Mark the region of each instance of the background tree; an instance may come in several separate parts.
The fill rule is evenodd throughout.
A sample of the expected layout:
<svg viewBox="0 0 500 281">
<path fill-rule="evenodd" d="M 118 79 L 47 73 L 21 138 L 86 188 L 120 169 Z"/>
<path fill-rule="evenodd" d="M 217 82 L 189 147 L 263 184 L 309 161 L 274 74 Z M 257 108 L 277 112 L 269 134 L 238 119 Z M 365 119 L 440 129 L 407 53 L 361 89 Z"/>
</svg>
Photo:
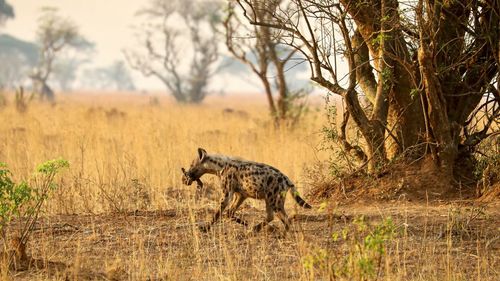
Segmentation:
<svg viewBox="0 0 500 281">
<path fill-rule="evenodd" d="M 34 43 L 21 40 L 7 34 L 0 34 L 0 61 L 3 63 L 0 63 L 0 87 L 13 88 L 21 83 L 26 77 L 28 72 L 31 71 L 38 61 L 38 46 Z"/>
<path fill-rule="evenodd" d="M 226 37 L 226 45 L 231 54 L 237 59 L 248 66 L 259 78 L 264 88 L 271 114 L 277 125 L 288 119 L 295 120 L 298 116 L 296 111 L 293 110 L 294 102 L 300 95 L 291 93 L 288 85 L 285 73 L 288 69 L 294 66 L 291 61 L 294 57 L 296 50 L 280 44 L 280 39 L 281 33 L 269 27 L 260 25 L 249 25 L 248 23 L 234 7 L 234 2 L 228 3 L 228 14 L 223 23 Z M 276 11 L 282 1 L 261 2 L 255 1 L 253 3 L 257 8 L 249 13 L 265 8 L 274 11 L 270 13 L 257 13 L 249 17 L 258 18 L 261 23 L 270 20 L 269 16 Z M 272 78 L 276 80 L 276 86 L 277 94 L 275 98 L 273 95 L 273 84 Z"/>
<path fill-rule="evenodd" d="M 107 90 L 128 91 L 132 91 L 136 89 L 133 79 L 128 69 L 123 61 L 117 60 L 108 66 L 92 69 L 87 69 L 84 73 L 84 86 L 87 88 L 99 90 Z"/>
<path fill-rule="evenodd" d="M 53 83 L 57 83 L 60 89 L 64 91 L 68 91 L 72 90 L 78 77 L 80 68 L 91 61 L 90 58 L 91 53 L 94 49 L 93 50 L 93 45 L 87 42 L 84 42 L 83 45 L 76 48 L 67 49 L 62 52 L 54 62 L 52 78 L 49 80 Z"/>
<path fill-rule="evenodd" d="M 0 51 L 0 60 L 2 63 L 0 66 L 0 92 L 8 82 L 14 71 L 10 71 L 10 69 L 4 66 L 10 63 L 18 63 L 17 57 L 10 61 L 11 56 L 6 56 Z M 4 0 L 0 0 L 0 26 L 2 26 L 7 19 L 14 17 L 14 11 L 12 7 Z M 5 98 L 2 96 L 0 96 L 0 105 L 5 104 Z"/>
<path fill-rule="evenodd" d="M 71 90 L 73 84 L 77 76 L 77 72 L 82 63 L 81 61 L 72 59 L 59 59 L 54 63 L 52 79 L 51 80 L 58 83 L 61 90 L 65 92 Z"/>
<path fill-rule="evenodd" d="M 148 23 L 143 25 L 141 29 L 142 38 L 141 43 L 144 47 L 144 53 L 127 51 L 125 54 L 128 62 L 132 68 L 137 70 L 147 77 L 154 77 L 162 81 L 173 96 L 179 102 L 199 103 L 205 98 L 207 85 L 214 72 L 214 66 L 218 58 L 218 36 L 216 30 L 220 21 L 219 14 L 221 10 L 221 6 L 219 2 L 183 0 L 152 0 L 147 8 L 139 11 L 138 15 L 145 16 Z M 190 60 L 189 65 L 185 64 Z M 190 53 L 186 50 L 191 49 Z"/>
<path fill-rule="evenodd" d="M 0 25 L 2 25 L 7 19 L 12 18 L 15 16 L 13 7 L 4 0 L 0 0 Z"/>
<path fill-rule="evenodd" d="M 481 140 L 489 135 L 488 129 L 494 122 L 498 122 L 499 94 L 498 90 L 500 13 L 498 0 L 462 1 L 432 1 L 360 0 L 320 1 L 296 0 L 288 1 L 277 9 L 268 9 L 267 5 L 273 5 L 274 1 L 237 0 L 250 23 L 282 31 L 281 42 L 299 50 L 310 65 L 311 79 L 343 99 L 346 110 L 345 119 L 351 118 L 361 133 L 366 144 L 357 156 L 368 163 L 368 170 L 373 173 L 390 159 L 398 157 L 416 159 L 430 154 L 435 161 L 436 170 L 443 173 L 443 179 L 450 179 L 456 164 L 470 157 Z M 471 132 L 469 128 L 478 107 L 489 109 L 488 118 L 478 132 Z M 342 79 L 342 70 L 336 62 L 342 55 L 347 62 L 346 80 Z M 354 149 L 345 134 L 340 134 L 345 149 Z M 371 105 L 368 109 L 361 106 L 359 98 L 362 93 Z"/>
<path fill-rule="evenodd" d="M 36 33 L 38 44 L 40 45 L 38 65 L 30 76 L 32 79 L 35 92 L 39 93 L 41 97 L 53 101 L 54 97 L 52 89 L 49 87 L 48 82 L 50 76 L 53 72 L 56 59 L 61 55 L 62 51 L 68 48 L 73 48 L 82 50 L 93 46 L 79 34 L 78 27 L 70 20 L 59 15 L 57 8 L 46 7 L 42 9 L 42 13 L 38 20 L 38 28 Z"/>
</svg>

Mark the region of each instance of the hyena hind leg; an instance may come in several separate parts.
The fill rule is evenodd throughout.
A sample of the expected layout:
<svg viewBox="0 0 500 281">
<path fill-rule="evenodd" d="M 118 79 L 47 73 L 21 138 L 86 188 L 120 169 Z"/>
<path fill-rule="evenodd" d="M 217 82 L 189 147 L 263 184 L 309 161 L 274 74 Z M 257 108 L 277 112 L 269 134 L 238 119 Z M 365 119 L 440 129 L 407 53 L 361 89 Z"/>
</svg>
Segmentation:
<svg viewBox="0 0 500 281">
<path fill-rule="evenodd" d="M 274 220 L 274 212 L 272 206 L 270 206 L 270 204 L 266 202 L 266 218 L 264 222 L 259 223 L 252 228 L 252 232 L 255 233 L 261 231 L 262 228 L 267 225 Z"/>
<path fill-rule="evenodd" d="M 286 233 L 287 232 L 288 232 L 290 228 L 290 221 L 283 207 L 279 209 L 276 214 L 279 219 L 281 220 L 284 225 Z"/>
</svg>

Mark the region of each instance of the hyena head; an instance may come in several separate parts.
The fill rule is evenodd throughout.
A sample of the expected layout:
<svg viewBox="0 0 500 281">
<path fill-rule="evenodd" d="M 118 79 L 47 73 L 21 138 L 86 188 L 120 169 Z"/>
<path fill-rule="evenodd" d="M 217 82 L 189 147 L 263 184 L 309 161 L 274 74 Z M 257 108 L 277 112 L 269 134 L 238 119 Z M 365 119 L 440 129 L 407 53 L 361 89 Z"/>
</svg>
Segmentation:
<svg viewBox="0 0 500 281">
<path fill-rule="evenodd" d="M 185 185 L 191 185 L 193 181 L 197 180 L 206 173 L 210 173 L 215 174 L 220 168 L 216 163 L 212 161 L 210 157 L 207 153 L 205 149 L 201 148 L 198 148 L 198 156 L 192 162 L 190 167 L 187 172 L 184 168 L 181 168 L 183 175 L 182 180 Z"/>
</svg>

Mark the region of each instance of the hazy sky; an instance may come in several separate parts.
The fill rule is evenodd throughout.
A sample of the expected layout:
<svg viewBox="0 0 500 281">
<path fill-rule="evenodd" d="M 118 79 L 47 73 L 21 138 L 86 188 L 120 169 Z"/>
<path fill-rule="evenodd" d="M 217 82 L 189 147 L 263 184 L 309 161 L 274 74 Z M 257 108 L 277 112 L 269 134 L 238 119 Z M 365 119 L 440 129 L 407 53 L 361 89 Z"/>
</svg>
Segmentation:
<svg viewBox="0 0 500 281">
<path fill-rule="evenodd" d="M 8 0 L 15 10 L 15 19 L 8 20 L 0 32 L 11 34 L 22 39 L 31 41 L 35 40 L 36 23 L 41 7 L 49 6 L 58 8 L 61 15 L 71 18 L 79 27 L 82 34 L 88 39 L 96 44 L 96 52 L 93 58 L 93 66 L 101 66 L 106 65 L 118 59 L 124 59 L 122 52 L 124 48 L 135 45 L 134 31 L 131 26 L 141 23 L 141 19 L 134 16 L 135 12 L 149 2 L 145 0 Z M 212 84 L 212 88 L 228 91 L 256 91 L 255 84 L 224 74 L 218 76 Z M 133 71 L 137 89 L 155 89 L 164 90 L 165 86 L 154 79 L 145 79 L 137 72 Z"/>
<path fill-rule="evenodd" d="M 3 31 L 26 40 L 35 40 L 36 23 L 41 7 L 48 6 L 57 7 L 61 15 L 71 18 L 79 27 L 82 34 L 91 41 L 96 43 L 97 52 L 94 59 L 100 64 L 107 64 L 114 60 L 123 58 L 120 50 L 135 43 L 131 27 L 134 22 L 138 22 L 134 15 L 137 10 L 143 6 L 146 1 L 136 0 L 10 0 L 9 3 L 14 7 L 16 16 L 14 20 L 9 20 L 4 27 Z"/>
</svg>

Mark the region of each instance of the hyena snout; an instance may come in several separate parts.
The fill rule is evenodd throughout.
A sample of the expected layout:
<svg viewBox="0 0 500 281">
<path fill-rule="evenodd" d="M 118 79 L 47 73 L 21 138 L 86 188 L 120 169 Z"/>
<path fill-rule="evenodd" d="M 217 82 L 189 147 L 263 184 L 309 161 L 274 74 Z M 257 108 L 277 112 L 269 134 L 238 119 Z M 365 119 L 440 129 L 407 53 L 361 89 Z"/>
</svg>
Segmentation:
<svg viewBox="0 0 500 281">
<path fill-rule="evenodd" d="M 183 174 L 182 179 L 183 184 L 190 186 L 195 180 L 197 183 L 197 187 L 198 189 L 202 189 L 203 187 L 203 183 L 200 179 L 199 177 L 194 176 L 192 172 L 191 171 L 187 171 L 183 168 L 181 168 Z"/>
<path fill-rule="evenodd" d="M 192 184 L 193 180 L 188 173 L 189 172 L 186 172 L 184 168 L 181 168 L 183 174 L 182 179 L 183 184 L 188 185 L 188 186 Z"/>
</svg>

